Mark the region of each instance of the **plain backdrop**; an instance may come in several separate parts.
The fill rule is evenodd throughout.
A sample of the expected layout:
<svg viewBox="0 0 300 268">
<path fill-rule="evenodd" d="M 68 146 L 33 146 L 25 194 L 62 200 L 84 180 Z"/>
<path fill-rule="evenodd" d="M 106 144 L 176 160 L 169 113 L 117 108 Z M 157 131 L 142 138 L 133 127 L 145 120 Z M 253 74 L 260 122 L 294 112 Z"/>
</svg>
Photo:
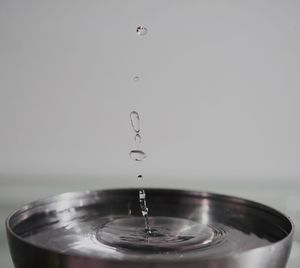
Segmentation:
<svg viewBox="0 0 300 268">
<path fill-rule="evenodd" d="M 252 177 L 279 178 L 299 178 L 300 172 L 300 103 L 300 30 L 300 1 L 200 1 L 196 0 L 182 1 L 117 0 L 103 1 L 2 1 L 0 11 L 0 90 L 0 174 L 106 175 L 131 176 L 137 165 L 129 161 L 128 153 L 133 145 L 133 134 L 128 117 L 131 110 L 137 110 L 141 117 L 142 146 L 148 156 L 147 162 L 142 163 L 145 176 L 202 176 L 247 178 Z M 138 25 L 148 27 L 148 35 L 138 36 L 135 31 Z M 140 82 L 132 81 L 135 74 L 140 76 Z"/>
<path fill-rule="evenodd" d="M 257 0 L 249 1 L 225 0 L 62 0 L 44 1 L 0 0 L 0 200 L 3 220 L 10 209 L 34 199 L 61 192 L 86 188 L 136 187 L 135 175 L 143 173 L 145 186 L 204 189 L 244 196 L 274 205 L 292 214 L 300 222 L 300 152 L 300 0 Z M 148 156 L 141 164 L 131 161 L 128 154 L 134 147 L 134 133 L 130 125 L 129 114 L 133 109 L 140 113 L 141 123 L 142 148 Z M 149 32 L 144 36 L 136 35 L 137 26 L 145 26 Z M 137 83 L 133 79 L 137 74 L 141 78 Z M 300 253 L 300 243 L 295 246 Z M 300 257 L 295 253 L 294 260 Z"/>
</svg>

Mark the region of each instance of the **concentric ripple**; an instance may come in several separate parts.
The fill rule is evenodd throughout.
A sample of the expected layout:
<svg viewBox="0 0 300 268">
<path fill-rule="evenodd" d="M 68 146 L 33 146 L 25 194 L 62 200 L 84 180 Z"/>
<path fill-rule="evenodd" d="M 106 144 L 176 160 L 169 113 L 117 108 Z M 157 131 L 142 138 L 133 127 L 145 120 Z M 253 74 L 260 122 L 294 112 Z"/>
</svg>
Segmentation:
<svg viewBox="0 0 300 268">
<path fill-rule="evenodd" d="M 151 260 L 156 259 L 158 260 L 172 257 L 172 259 L 211 257 L 232 254 L 271 244 L 269 240 L 259 236 L 253 232 L 249 232 L 249 228 L 244 230 L 242 225 L 236 228 L 232 225 L 228 225 L 218 222 L 210 221 L 208 226 L 204 222 L 181 218 L 171 217 L 161 217 L 155 216 L 149 217 L 151 228 L 150 236 L 145 230 L 144 220 L 142 216 L 121 215 L 101 216 L 95 211 L 77 211 L 72 209 L 63 211 L 58 213 L 52 218 L 48 216 L 48 221 L 35 225 L 21 225 L 16 228 L 18 234 L 32 244 L 59 252 L 113 259 L 125 259 L 136 260 L 140 259 Z"/>
<path fill-rule="evenodd" d="M 144 221 L 141 217 L 127 217 L 108 222 L 99 229 L 97 233 L 97 238 L 100 242 L 113 247 L 134 250 L 141 252 L 153 253 L 178 251 L 182 252 L 194 250 L 218 244 L 224 239 L 226 232 L 220 229 L 213 228 L 207 225 L 203 225 L 193 221 L 185 219 L 166 217 L 150 217 L 149 222 L 152 227 L 150 235 L 146 231 L 145 233 Z"/>
</svg>

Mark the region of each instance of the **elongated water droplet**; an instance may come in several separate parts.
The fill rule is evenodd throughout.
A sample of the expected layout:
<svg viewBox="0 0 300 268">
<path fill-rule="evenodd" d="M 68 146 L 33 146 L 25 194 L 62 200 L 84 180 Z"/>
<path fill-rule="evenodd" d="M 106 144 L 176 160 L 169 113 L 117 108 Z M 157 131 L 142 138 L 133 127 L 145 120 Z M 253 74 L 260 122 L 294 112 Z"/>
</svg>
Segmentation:
<svg viewBox="0 0 300 268">
<path fill-rule="evenodd" d="M 138 26 L 136 30 L 136 33 L 141 36 L 143 36 L 147 34 L 148 30 L 146 27 L 142 26 Z"/>
<path fill-rule="evenodd" d="M 136 134 L 134 139 L 135 139 L 136 144 L 139 145 L 141 142 L 141 138 L 140 134 Z"/>
<path fill-rule="evenodd" d="M 141 150 L 131 150 L 129 154 L 131 159 L 137 161 L 141 161 L 145 159 L 146 158 L 146 154 Z"/>
<path fill-rule="evenodd" d="M 137 178 L 138 181 L 142 181 L 143 180 L 143 176 L 142 175 L 138 175 Z"/>
<path fill-rule="evenodd" d="M 135 132 L 138 133 L 140 130 L 140 118 L 138 112 L 134 111 L 133 110 L 130 114 L 131 124 Z"/>
</svg>

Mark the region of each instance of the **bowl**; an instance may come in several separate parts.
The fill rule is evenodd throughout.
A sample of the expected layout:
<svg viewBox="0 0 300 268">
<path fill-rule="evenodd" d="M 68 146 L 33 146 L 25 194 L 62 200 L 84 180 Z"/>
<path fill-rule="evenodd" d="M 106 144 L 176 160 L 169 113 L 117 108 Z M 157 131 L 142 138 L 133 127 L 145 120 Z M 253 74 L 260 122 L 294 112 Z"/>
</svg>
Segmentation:
<svg viewBox="0 0 300 268">
<path fill-rule="evenodd" d="M 20 208 L 7 218 L 6 223 L 7 236 L 13 263 L 16 268 L 134 268 L 140 267 L 155 268 L 254 268 L 284 268 L 287 262 L 291 247 L 294 230 L 294 226 L 290 219 L 279 211 L 259 203 L 235 197 L 206 192 L 169 189 L 145 189 L 149 215 L 148 219 L 151 233 L 145 231 L 145 220 L 141 214 L 139 199 L 139 189 L 109 189 L 111 190 L 88 191 L 62 194 L 34 202 Z"/>
</svg>

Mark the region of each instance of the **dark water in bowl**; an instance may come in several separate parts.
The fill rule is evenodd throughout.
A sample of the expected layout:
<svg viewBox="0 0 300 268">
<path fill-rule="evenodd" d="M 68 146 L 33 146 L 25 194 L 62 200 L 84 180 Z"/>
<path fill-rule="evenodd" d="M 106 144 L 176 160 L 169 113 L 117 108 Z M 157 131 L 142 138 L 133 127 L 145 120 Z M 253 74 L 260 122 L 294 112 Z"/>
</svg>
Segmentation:
<svg viewBox="0 0 300 268">
<path fill-rule="evenodd" d="M 245 230 L 217 222 L 210 221 L 208 225 L 205 221 L 199 222 L 187 219 L 171 217 L 161 217 L 155 216 L 149 217 L 149 221 L 152 227 L 152 234 L 150 235 L 145 232 L 144 220 L 142 216 L 119 215 L 109 216 L 100 216 L 97 212 L 93 213 L 89 210 L 84 212 L 77 213 L 75 209 L 68 209 L 54 215 L 52 220 L 48 217 L 47 222 L 28 228 L 20 228 L 16 227 L 17 233 L 29 242 L 55 251 L 83 255 L 114 258 L 117 259 L 127 258 L 137 259 L 141 258 L 145 259 L 154 257 L 158 259 L 172 256 L 172 258 L 182 258 L 196 255 L 200 257 L 218 254 L 230 254 L 243 251 L 273 243 L 264 237 L 260 237 L 253 232 L 249 232 L 249 229 Z"/>
</svg>

